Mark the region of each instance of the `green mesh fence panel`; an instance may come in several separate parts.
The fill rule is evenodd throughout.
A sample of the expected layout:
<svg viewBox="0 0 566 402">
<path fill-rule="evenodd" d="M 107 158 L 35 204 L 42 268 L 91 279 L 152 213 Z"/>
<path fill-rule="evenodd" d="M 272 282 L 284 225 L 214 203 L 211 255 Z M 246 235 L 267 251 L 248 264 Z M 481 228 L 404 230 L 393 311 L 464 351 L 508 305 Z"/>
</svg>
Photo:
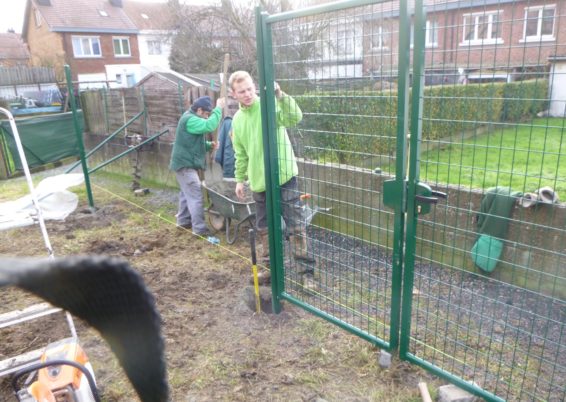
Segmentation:
<svg viewBox="0 0 566 402">
<path fill-rule="evenodd" d="M 566 272 L 564 268 L 566 244 L 566 204 L 551 201 L 551 194 L 566 195 L 565 124 L 563 85 L 566 81 L 564 63 L 555 58 L 566 51 L 564 2 L 528 1 L 425 2 L 427 12 L 420 25 L 415 20 L 415 60 L 419 51 L 424 54 L 421 71 L 414 71 L 423 89 L 419 114 L 423 134 L 411 142 L 411 147 L 421 147 L 410 160 L 415 169 L 413 180 L 425 182 L 449 196 L 425 215 L 409 209 L 406 251 L 413 256 L 405 268 L 406 282 L 413 283 L 419 294 L 412 297 L 412 307 L 402 342 L 406 342 L 406 357 L 441 374 L 449 374 L 457 383 L 474 391 L 481 389 L 489 400 L 531 401 L 536 400 L 558 401 L 566 398 Z M 539 189 L 545 189 L 540 197 L 534 194 Z"/>
<path fill-rule="evenodd" d="M 399 30 L 388 4 L 365 5 L 354 1 L 351 6 L 326 9 L 319 13 L 271 23 L 273 76 L 285 92 L 295 99 L 303 117 L 300 124 L 286 128 L 299 166 L 299 191 L 296 196 L 308 194 L 303 203 L 305 219 L 300 230 L 288 231 L 278 240 L 283 251 L 284 281 L 284 297 L 385 348 L 396 342 L 395 317 L 390 314 L 396 297 L 399 303 L 400 287 L 393 285 L 395 278 L 393 266 L 395 214 L 382 203 L 382 181 L 394 177 L 398 122 L 398 96 L 399 56 L 397 48 Z M 308 254 L 317 260 L 314 264 L 292 257 L 300 251 L 303 242 L 308 242 Z M 279 144 L 278 165 L 285 165 L 294 157 Z M 314 272 L 317 289 L 306 293 L 304 285 L 310 271 Z M 291 203 L 283 198 L 281 208 L 289 208 Z M 380 53 L 377 49 L 386 49 L 387 53 Z"/>
</svg>

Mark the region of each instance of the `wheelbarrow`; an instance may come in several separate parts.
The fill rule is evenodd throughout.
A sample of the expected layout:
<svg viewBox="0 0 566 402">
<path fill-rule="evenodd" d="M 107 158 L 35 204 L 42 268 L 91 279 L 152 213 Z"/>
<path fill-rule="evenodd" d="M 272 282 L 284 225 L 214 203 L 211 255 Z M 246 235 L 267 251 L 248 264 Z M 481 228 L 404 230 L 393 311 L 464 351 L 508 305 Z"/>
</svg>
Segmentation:
<svg viewBox="0 0 566 402">
<path fill-rule="evenodd" d="M 238 237 L 240 226 L 247 223 L 250 227 L 254 227 L 255 219 L 255 204 L 249 191 L 249 195 L 242 201 L 237 200 L 235 193 L 236 181 L 223 180 L 209 183 L 203 180 L 202 185 L 208 196 L 209 205 L 207 209 L 209 223 L 212 228 L 218 231 L 225 228 L 226 240 L 228 244 L 234 244 Z"/>
</svg>

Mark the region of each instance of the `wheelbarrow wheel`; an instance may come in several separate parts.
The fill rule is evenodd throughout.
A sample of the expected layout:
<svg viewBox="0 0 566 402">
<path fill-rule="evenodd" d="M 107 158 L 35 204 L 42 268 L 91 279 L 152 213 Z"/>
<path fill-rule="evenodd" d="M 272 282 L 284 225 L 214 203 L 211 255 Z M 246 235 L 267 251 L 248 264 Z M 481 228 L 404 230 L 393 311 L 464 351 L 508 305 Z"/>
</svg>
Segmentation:
<svg viewBox="0 0 566 402">
<path fill-rule="evenodd" d="M 239 223 L 234 226 L 236 227 L 231 230 L 232 222 L 231 218 L 226 217 L 225 220 L 226 238 L 226 242 L 231 245 L 234 244 L 238 236 L 238 232 L 240 224 Z"/>
<path fill-rule="evenodd" d="M 225 228 L 225 218 L 217 212 L 215 211 L 210 211 L 209 209 L 208 214 L 208 222 L 211 228 L 216 231 L 219 231 Z"/>
</svg>

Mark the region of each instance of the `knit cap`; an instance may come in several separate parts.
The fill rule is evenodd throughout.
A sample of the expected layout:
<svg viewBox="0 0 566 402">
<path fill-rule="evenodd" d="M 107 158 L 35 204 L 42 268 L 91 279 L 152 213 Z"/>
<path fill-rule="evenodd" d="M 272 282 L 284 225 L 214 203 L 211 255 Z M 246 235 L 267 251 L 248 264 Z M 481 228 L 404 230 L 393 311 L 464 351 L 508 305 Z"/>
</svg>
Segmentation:
<svg viewBox="0 0 566 402">
<path fill-rule="evenodd" d="M 203 111 L 208 112 L 212 111 L 212 101 L 210 97 L 208 96 L 204 96 L 195 100 L 191 107 L 191 111 L 196 112 L 200 107 Z"/>
</svg>

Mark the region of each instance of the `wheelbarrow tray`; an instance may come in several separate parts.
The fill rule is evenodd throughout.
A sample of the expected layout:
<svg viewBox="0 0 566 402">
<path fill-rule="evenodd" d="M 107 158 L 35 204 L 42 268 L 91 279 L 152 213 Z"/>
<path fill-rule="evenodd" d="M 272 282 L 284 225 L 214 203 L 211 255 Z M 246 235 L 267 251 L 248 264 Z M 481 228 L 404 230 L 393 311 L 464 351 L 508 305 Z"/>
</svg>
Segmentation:
<svg viewBox="0 0 566 402">
<path fill-rule="evenodd" d="M 236 185 L 235 181 L 222 180 L 209 183 L 203 180 L 202 185 L 208 194 L 209 204 L 208 210 L 209 214 L 221 215 L 225 219 L 226 231 L 226 239 L 229 244 L 233 244 L 236 240 L 239 228 L 242 224 L 249 221 L 252 226 L 255 219 L 255 203 L 250 195 L 243 201 L 236 200 L 235 189 Z M 233 222 L 236 226 L 232 235 L 230 227 Z"/>
</svg>

